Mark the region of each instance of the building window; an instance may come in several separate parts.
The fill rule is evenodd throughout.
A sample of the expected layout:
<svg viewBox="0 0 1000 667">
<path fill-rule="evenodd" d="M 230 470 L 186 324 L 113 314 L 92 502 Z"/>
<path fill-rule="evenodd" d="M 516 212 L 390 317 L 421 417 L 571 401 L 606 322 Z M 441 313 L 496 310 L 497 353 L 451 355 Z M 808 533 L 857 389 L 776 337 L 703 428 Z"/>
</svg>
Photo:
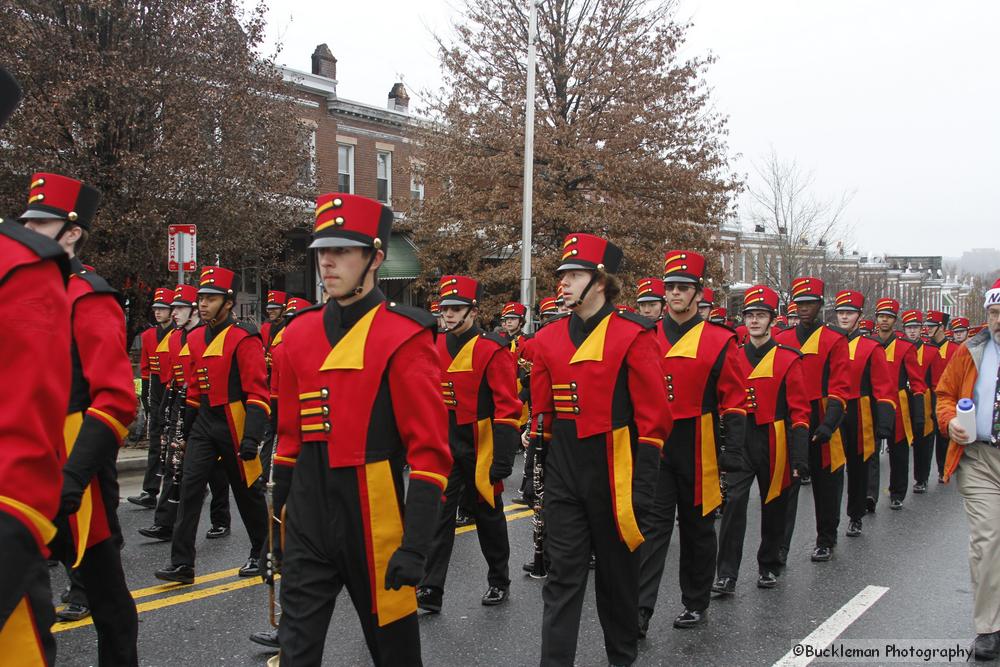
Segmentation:
<svg viewBox="0 0 1000 667">
<path fill-rule="evenodd" d="M 299 178 L 299 184 L 306 186 L 311 186 L 315 184 L 316 162 L 316 130 L 308 130 L 306 135 L 307 145 L 307 156 L 305 161 L 300 169 Z"/>
<path fill-rule="evenodd" d="M 391 162 L 392 154 L 389 152 L 379 151 L 377 154 L 377 200 L 388 205 L 391 201 Z"/>
<path fill-rule="evenodd" d="M 354 180 L 354 146 L 342 144 L 338 144 L 338 191 L 344 193 L 353 194 L 355 185 Z"/>
<path fill-rule="evenodd" d="M 418 201 L 422 201 L 424 198 L 424 184 L 422 179 L 418 174 L 414 173 L 411 176 L 410 188 L 411 194 L 411 199 Z"/>
</svg>

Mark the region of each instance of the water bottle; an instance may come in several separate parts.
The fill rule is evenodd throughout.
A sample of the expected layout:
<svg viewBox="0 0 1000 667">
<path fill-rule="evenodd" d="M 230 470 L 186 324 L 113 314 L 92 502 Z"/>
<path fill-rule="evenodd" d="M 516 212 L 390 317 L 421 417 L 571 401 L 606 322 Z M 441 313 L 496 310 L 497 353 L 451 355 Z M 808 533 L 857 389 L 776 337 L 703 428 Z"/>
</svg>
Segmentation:
<svg viewBox="0 0 1000 667">
<path fill-rule="evenodd" d="M 975 441 L 977 433 L 976 418 L 976 408 L 974 402 L 969 398 L 963 398 L 958 401 L 956 408 L 956 416 L 960 425 L 970 436 L 968 441 L 959 444 L 968 444 Z"/>
</svg>

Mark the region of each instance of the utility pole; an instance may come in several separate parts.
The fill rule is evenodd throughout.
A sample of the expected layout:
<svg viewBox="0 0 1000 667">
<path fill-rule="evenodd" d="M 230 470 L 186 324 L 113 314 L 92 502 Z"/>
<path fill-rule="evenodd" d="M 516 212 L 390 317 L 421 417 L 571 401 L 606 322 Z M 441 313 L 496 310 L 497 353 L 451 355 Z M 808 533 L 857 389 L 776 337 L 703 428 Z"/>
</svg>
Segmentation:
<svg viewBox="0 0 1000 667">
<path fill-rule="evenodd" d="M 533 165 L 536 51 L 537 31 L 537 12 L 539 0 L 530 0 L 528 39 L 524 160 L 521 266 L 521 301 L 528 310 L 526 326 L 529 333 L 533 328 L 531 313 L 534 305 L 533 283 L 531 266 L 532 242 Z"/>
</svg>

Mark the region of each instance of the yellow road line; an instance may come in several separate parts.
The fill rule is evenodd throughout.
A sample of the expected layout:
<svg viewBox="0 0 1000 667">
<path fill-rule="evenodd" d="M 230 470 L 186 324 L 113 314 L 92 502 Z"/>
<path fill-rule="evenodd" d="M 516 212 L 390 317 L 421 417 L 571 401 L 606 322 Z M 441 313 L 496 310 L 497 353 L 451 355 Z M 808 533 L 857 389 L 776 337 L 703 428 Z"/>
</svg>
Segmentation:
<svg viewBox="0 0 1000 667">
<path fill-rule="evenodd" d="M 135 590 L 131 595 L 136 599 L 174 590 L 185 592 L 138 604 L 136 608 L 138 613 L 164 608 L 263 584 L 259 576 L 256 576 L 201 589 L 192 590 L 185 584 L 166 584 Z M 51 631 L 58 633 L 94 624 L 91 616 L 80 621 L 68 622 L 60 622 L 53 625 Z M 210 582 L 235 575 L 239 569 L 231 569 L 208 574 L 195 579 L 195 584 Z M 506 514 L 507 523 L 532 515 L 533 511 L 528 510 Z M 456 528 L 456 535 L 477 530 L 475 525 Z M 511 505 L 504 508 L 505 512 L 519 505 Z"/>
</svg>

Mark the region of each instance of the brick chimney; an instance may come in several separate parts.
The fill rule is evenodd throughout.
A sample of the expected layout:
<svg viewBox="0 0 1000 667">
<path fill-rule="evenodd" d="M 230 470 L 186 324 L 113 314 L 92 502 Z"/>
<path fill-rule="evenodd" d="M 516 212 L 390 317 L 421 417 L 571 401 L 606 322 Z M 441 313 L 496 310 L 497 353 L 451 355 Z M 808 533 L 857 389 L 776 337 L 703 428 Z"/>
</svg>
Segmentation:
<svg viewBox="0 0 1000 667">
<path fill-rule="evenodd" d="M 390 110 L 406 113 L 408 112 L 409 97 L 404 85 L 402 82 L 396 82 L 389 93 L 387 107 Z"/>
<path fill-rule="evenodd" d="M 330 79 L 336 80 L 336 70 L 337 60 L 334 56 L 326 43 L 317 46 L 312 55 L 312 74 L 324 77 Z"/>
</svg>

